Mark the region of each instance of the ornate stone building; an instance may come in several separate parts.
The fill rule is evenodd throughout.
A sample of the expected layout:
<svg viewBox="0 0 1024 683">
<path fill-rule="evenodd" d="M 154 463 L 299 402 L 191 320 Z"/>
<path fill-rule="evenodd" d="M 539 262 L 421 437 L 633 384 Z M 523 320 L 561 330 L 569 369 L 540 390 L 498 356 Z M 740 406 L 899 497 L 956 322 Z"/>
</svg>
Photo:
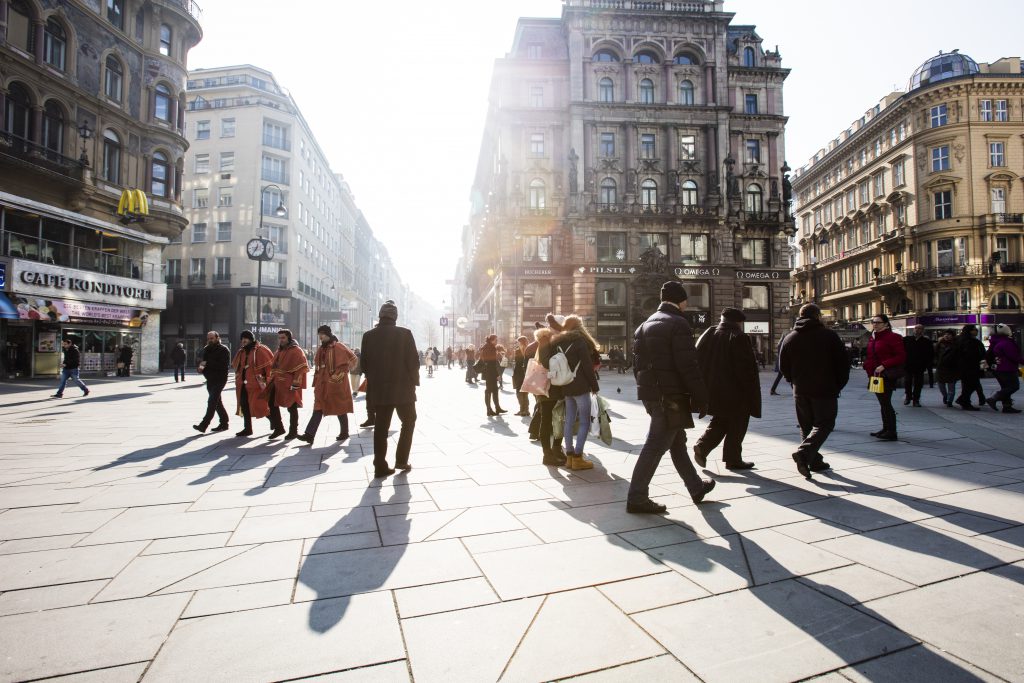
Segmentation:
<svg viewBox="0 0 1024 683">
<path fill-rule="evenodd" d="M 561 19 L 520 19 L 510 53 L 495 62 L 488 113 L 472 195 L 473 200 L 458 288 L 466 289 L 467 311 L 455 313 L 506 338 L 528 331 L 549 311 L 580 313 L 603 347 L 629 346 L 634 328 L 657 307 L 660 282 L 674 277 L 687 283 L 691 320 L 698 331 L 715 322 L 720 308 L 733 305 L 747 310 L 748 329 L 768 359 L 784 326 L 789 292 L 785 230 L 790 229 L 785 193 L 783 83 L 787 75 L 778 52 L 765 49 L 753 26 L 734 25 L 722 1 L 660 2 L 565 0 Z"/>
</svg>

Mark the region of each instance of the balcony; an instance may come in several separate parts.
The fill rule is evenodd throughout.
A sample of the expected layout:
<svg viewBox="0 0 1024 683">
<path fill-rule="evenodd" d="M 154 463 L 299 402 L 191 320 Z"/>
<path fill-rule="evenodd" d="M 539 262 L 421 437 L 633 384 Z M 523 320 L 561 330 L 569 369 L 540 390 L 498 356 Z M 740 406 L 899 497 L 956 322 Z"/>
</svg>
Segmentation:
<svg viewBox="0 0 1024 683">
<path fill-rule="evenodd" d="M 215 273 L 213 277 L 213 287 L 229 287 L 231 284 L 231 273 Z"/>
<path fill-rule="evenodd" d="M 566 6 L 571 7 L 604 10 L 619 10 L 699 13 L 712 12 L 716 10 L 713 2 L 704 2 L 669 0 L 566 0 Z"/>
<path fill-rule="evenodd" d="M 36 237 L 12 232 L 5 232 L 0 247 L 0 255 L 82 270 L 154 283 L 162 282 L 162 264 L 143 261 L 116 254 L 48 240 L 41 240 Z"/>
<path fill-rule="evenodd" d="M 1017 214 L 1005 213 L 994 213 L 986 216 L 986 223 L 997 224 L 1004 224 L 1019 225 L 1024 224 L 1024 214 L 1016 213 Z"/>
<path fill-rule="evenodd" d="M 714 212 L 706 210 L 701 206 L 669 204 L 613 203 L 592 202 L 588 207 L 588 213 L 600 215 L 677 216 L 714 217 Z"/>
<path fill-rule="evenodd" d="M 266 288 L 287 289 L 287 278 L 272 279 L 265 277 L 262 280 L 261 287 Z"/>
<path fill-rule="evenodd" d="M 979 264 L 969 264 L 947 268 L 932 268 L 918 269 L 907 273 L 907 282 L 923 281 L 927 280 L 977 276 L 983 276 L 987 274 L 987 268 Z"/>
<path fill-rule="evenodd" d="M 182 277 L 180 273 L 166 275 L 164 279 L 165 284 L 172 287 L 181 287 Z"/>
<path fill-rule="evenodd" d="M 157 4 L 161 4 L 167 6 L 172 7 L 184 12 L 189 17 L 199 26 L 202 21 L 202 11 L 198 4 L 192 0 L 158 0 Z"/>
<path fill-rule="evenodd" d="M 188 283 L 190 288 L 206 288 L 206 273 L 190 273 L 188 277 Z"/>
<path fill-rule="evenodd" d="M 1010 262 L 1008 263 L 1003 263 L 993 264 L 990 273 L 995 274 L 1024 275 L 1024 262 Z"/>
<path fill-rule="evenodd" d="M 263 169 L 261 176 L 262 181 L 287 185 L 289 184 L 289 176 L 287 172 L 279 172 L 266 169 Z"/>
<path fill-rule="evenodd" d="M 75 180 L 82 180 L 82 163 L 24 138 L 19 137 L 7 132 L 0 131 L 0 157 L 9 156 L 42 169 L 62 175 Z"/>
<path fill-rule="evenodd" d="M 822 266 L 870 251 L 878 244 L 879 239 L 877 238 L 867 243 L 851 248 L 836 254 L 819 260 L 817 265 Z"/>
<path fill-rule="evenodd" d="M 289 140 L 285 138 L 266 135 L 263 136 L 263 145 L 277 149 L 287 151 L 291 151 L 291 144 Z"/>
</svg>

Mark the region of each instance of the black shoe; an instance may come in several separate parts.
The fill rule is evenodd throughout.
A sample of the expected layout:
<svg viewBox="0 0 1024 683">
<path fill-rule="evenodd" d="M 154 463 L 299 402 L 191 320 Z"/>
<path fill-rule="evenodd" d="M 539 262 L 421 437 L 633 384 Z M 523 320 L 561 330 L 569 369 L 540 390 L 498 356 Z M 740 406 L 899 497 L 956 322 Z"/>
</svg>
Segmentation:
<svg viewBox="0 0 1024 683">
<path fill-rule="evenodd" d="M 243 431 L 237 432 L 235 436 L 238 437 L 245 437 L 250 436 L 253 434 L 252 430 L 248 429 L 244 429 Z"/>
<path fill-rule="evenodd" d="M 285 430 L 280 428 L 275 428 L 269 436 L 268 434 L 268 439 L 277 439 L 285 433 Z"/>
<path fill-rule="evenodd" d="M 193 425 L 193 429 L 201 433 L 205 433 L 208 426 L 200 424 L 195 424 L 197 425 Z"/>
<path fill-rule="evenodd" d="M 666 506 L 648 499 L 648 500 L 637 503 L 631 503 L 627 502 L 626 508 L 628 513 L 641 514 L 664 514 L 668 511 Z"/>
<path fill-rule="evenodd" d="M 880 433 L 877 438 L 883 441 L 894 441 L 898 440 L 897 434 L 894 432 L 887 432 Z"/>
<path fill-rule="evenodd" d="M 886 430 L 883 430 L 885 429 L 870 433 L 870 436 L 877 438 L 879 438 L 885 434 Z"/>
<path fill-rule="evenodd" d="M 295 436 L 299 440 L 312 445 L 314 439 L 313 435 L 306 434 L 305 434 Z M 291 438 L 290 434 L 287 438 Z"/>
<path fill-rule="evenodd" d="M 50 397 L 54 398 L 63 398 L 63 395 L 61 394 L 55 394 Z"/>
<path fill-rule="evenodd" d="M 913 401 L 912 406 L 915 407 L 922 407 L 922 404 L 918 401 Z"/>
<path fill-rule="evenodd" d="M 1004 404 L 1004 408 L 1002 410 L 1003 413 L 1013 414 L 1017 414 L 1023 412 L 1020 410 L 1012 407 L 1012 406 Z"/>
<path fill-rule="evenodd" d="M 715 488 L 716 482 L 713 480 L 709 479 L 703 481 L 701 491 L 695 495 L 691 495 L 691 498 L 694 504 L 700 504 L 703 500 L 705 496 Z"/>
<path fill-rule="evenodd" d="M 349 439 L 350 437 L 349 433 L 345 433 L 339 434 L 336 438 L 337 441 L 344 441 Z"/>
<path fill-rule="evenodd" d="M 543 456 L 542 464 L 546 466 L 553 466 L 557 467 L 565 463 L 565 459 L 560 459 L 553 453 L 548 453 Z"/>
<path fill-rule="evenodd" d="M 803 456 L 799 454 L 793 454 L 792 458 L 796 464 L 797 469 L 800 474 L 809 480 L 812 478 L 811 471 Z"/>
<path fill-rule="evenodd" d="M 365 421 L 358 426 L 361 428 L 371 428 L 374 426 L 374 422 L 370 420 L 366 420 L 368 421 Z"/>
<path fill-rule="evenodd" d="M 906 397 L 904 401 L 904 405 L 908 405 L 911 403 L 911 399 L 910 397 Z"/>
<path fill-rule="evenodd" d="M 213 432 L 219 432 L 226 431 L 229 429 L 229 425 L 226 423 L 222 423 L 224 424 L 220 424 L 216 427 L 211 429 L 210 431 Z"/>
<path fill-rule="evenodd" d="M 830 470 L 830 466 L 827 462 L 821 461 L 820 462 L 810 465 L 809 469 L 813 472 L 820 472 Z"/>
<path fill-rule="evenodd" d="M 774 396 L 778 396 L 779 394 L 775 391 L 770 391 L 770 395 Z"/>
<path fill-rule="evenodd" d="M 706 468 L 707 464 L 707 454 L 706 454 L 699 450 L 698 446 L 695 444 L 693 448 L 693 456 L 695 461 L 698 466 L 702 468 Z"/>
<path fill-rule="evenodd" d="M 408 472 L 412 469 L 412 465 L 408 463 L 402 464 L 401 465 L 396 463 L 396 469 L 404 472 Z"/>
<path fill-rule="evenodd" d="M 395 469 L 390 469 L 379 470 L 375 471 L 374 477 L 375 479 L 384 478 L 391 475 L 395 473 Z"/>
<path fill-rule="evenodd" d="M 732 471 L 743 470 L 753 469 L 756 465 L 752 462 L 745 461 L 741 461 L 734 464 L 726 464 L 726 469 Z"/>
<path fill-rule="evenodd" d="M 90 393 L 90 391 L 89 389 L 85 389 L 83 395 L 83 397 L 87 397 Z"/>
<path fill-rule="evenodd" d="M 489 409 L 487 412 L 487 416 L 490 417 L 498 416 L 497 415 L 497 413 L 492 410 Z"/>
<path fill-rule="evenodd" d="M 298 438 L 298 436 L 297 431 L 290 431 L 285 435 L 284 439 L 286 440 L 290 440 Z"/>
<path fill-rule="evenodd" d="M 961 403 L 960 405 L 963 410 L 968 411 L 980 411 L 980 408 L 973 405 L 969 403 Z"/>
<path fill-rule="evenodd" d="M 985 402 L 992 410 L 998 410 L 997 405 L 997 401 L 993 398 L 989 397 Z"/>
</svg>

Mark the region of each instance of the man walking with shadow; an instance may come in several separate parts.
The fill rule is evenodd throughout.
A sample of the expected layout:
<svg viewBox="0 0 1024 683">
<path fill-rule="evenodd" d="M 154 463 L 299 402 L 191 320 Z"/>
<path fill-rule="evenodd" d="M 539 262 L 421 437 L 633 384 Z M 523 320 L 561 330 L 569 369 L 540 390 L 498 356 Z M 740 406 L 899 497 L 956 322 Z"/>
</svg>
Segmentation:
<svg viewBox="0 0 1024 683">
<path fill-rule="evenodd" d="M 208 394 L 207 412 L 200 423 L 192 427 L 203 434 L 210 425 L 215 413 L 219 419 L 219 425 L 210 431 L 216 432 L 225 431 L 229 428 L 229 418 L 222 401 L 222 393 L 227 381 L 230 358 L 230 354 L 227 348 L 221 344 L 219 332 L 210 330 L 207 335 L 207 344 L 204 349 L 203 358 L 198 367 L 199 372 L 205 377 Z"/>
</svg>

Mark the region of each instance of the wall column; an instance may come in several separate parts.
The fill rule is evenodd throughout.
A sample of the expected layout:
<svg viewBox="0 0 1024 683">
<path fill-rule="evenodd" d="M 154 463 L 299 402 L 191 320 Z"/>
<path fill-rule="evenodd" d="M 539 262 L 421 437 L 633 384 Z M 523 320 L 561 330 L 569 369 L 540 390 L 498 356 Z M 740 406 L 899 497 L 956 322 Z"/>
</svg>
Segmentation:
<svg viewBox="0 0 1024 683">
<path fill-rule="evenodd" d="M 712 105 L 716 104 L 715 86 L 714 79 L 714 66 L 710 64 L 705 64 L 705 93 L 706 91 L 705 101 L 708 105 Z"/>
</svg>

